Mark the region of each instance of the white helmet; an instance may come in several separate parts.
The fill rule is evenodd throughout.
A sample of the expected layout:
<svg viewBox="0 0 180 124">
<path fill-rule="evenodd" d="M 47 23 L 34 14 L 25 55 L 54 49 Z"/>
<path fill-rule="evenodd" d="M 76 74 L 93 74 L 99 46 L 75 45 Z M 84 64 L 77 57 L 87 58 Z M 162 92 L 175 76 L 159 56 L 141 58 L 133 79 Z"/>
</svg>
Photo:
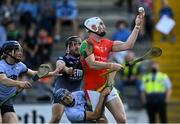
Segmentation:
<svg viewBox="0 0 180 124">
<path fill-rule="evenodd" d="M 92 17 L 87 19 L 86 19 L 84 23 L 85 28 L 89 31 L 91 31 L 95 33 L 98 31 L 98 28 L 100 24 L 100 22 L 103 22 L 102 19 L 101 19 L 98 17 Z"/>
</svg>

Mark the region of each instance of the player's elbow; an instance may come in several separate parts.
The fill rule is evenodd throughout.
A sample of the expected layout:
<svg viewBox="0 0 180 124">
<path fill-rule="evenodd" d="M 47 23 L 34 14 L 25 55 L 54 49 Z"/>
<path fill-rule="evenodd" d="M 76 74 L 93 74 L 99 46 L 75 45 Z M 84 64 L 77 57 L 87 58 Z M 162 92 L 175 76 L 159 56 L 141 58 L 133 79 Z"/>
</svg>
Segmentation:
<svg viewBox="0 0 180 124">
<path fill-rule="evenodd" d="M 128 44 L 128 43 L 124 45 L 124 50 L 128 50 L 132 49 L 134 45 L 132 44 Z"/>
<path fill-rule="evenodd" d="M 94 120 L 96 120 L 100 118 L 101 116 L 101 115 L 98 111 L 94 111 L 94 115 L 93 113 Z"/>
</svg>

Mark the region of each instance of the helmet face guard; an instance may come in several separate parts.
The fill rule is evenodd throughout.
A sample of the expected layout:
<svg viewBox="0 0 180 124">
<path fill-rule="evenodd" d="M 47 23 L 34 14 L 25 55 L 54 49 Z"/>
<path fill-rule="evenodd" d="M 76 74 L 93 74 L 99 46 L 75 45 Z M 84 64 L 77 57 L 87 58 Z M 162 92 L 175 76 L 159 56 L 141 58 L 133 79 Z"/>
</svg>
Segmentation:
<svg viewBox="0 0 180 124">
<path fill-rule="evenodd" d="M 70 107 L 74 106 L 75 102 L 75 99 L 73 99 L 73 101 L 71 103 L 67 104 L 64 100 L 64 98 L 68 95 L 69 95 L 70 92 L 68 90 L 61 88 L 55 92 L 54 97 L 54 102 L 57 103 L 61 103 L 66 106 Z"/>
<path fill-rule="evenodd" d="M 101 23 L 103 23 L 102 19 L 101 19 L 98 17 L 91 17 L 93 18 L 86 19 L 84 23 L 84 26 L 87 30 L 88 31 L 92 32 L 102 37 L 103 36 L 107 33 L 105 32 L 103 32 L 99 34 L 97 33 L 98 31 L 98 27 L 99 27 Z"/>
<path fill-rule="evenodd" d="M 20 44 L 16 41 L 7 41 L 3 44 L 2 49 L 2 53 L 11 57 L 15 60 L 15 63 L 17 63 L 21 61 L 21 59 L 19 59 L 14 56 L 10 54 L 9 53 L 9 52 L 13 52 L 15 56 L 15 52 L 18 50 L 23 53 L 23 50 Z"/>
<path fill-rule="evenodd" d="M 67 53 L 71 52 L 69 51 L 70 47 L 70 45 L 74 42 L 81 42 L 81 38 L 77 36 L 72 36 L 68 38 L 67 38 L 65 42 L 66 50 Z"/>
</svg>

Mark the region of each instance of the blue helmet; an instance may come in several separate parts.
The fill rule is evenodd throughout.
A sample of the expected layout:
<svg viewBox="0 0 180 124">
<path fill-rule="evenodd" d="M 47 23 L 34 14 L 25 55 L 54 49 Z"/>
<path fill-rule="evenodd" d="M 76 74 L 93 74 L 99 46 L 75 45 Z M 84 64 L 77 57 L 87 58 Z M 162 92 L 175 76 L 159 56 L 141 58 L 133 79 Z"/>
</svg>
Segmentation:
<svg viewBox="0 0 180 124">
<path fill-rule="evenodd" d="M 61 103 L 66 106 L 70 107 L 74 105 L 75 104 L 75 100 L 73 99 L 72 103 L 68 104 L 64 102 L 64 99 L 70 92 L 66 89 L 61 88 L 57 90 L 54 94 L 54 102 L 57 103 Z"/>
<path fill-rule="evenodd" d="M 5 53 L 10 52 L 10 51 L 18 49 L 22 49 L 21 45 L 16 41 L 7 41 L 3 44 L 2 48 L 2 52 Z"/>
<path fill-rule="evenodd" d="M 14 50 L 19 50 L 23 51 L 23 50 L 20 44 L 16 41 L 12 40 L 13 41 L 6 41 L 3 45 L 1 49 L 1 51 L 3 55 L 13 57 L 11 58 L 15 59 L 15 62 L 20 62 L 21 60 L 16 58 L 16 57 L 9 54 L 9 52 L 16 51 Z"/>
</svg>

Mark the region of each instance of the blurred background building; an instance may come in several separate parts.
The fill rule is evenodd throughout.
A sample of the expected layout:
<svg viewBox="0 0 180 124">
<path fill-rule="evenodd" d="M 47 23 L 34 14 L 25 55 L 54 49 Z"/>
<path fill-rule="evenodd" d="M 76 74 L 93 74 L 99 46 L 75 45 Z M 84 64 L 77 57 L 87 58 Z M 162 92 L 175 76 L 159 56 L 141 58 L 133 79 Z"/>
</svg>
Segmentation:
<svg viewBox="0 0 180 124">
<path fill-rule="evenodd" d="M 83 40 L 86 36 L 86 33 L 82 25 L 86 18 L 94 16 L 98 16 L 102 18 L 107 28 L 107 37 L 114 40 L 122 40 L 124 43 L 131 32 L 134 25 L 134 20 L 137 13 L 138 7 L 142 6 L 145 8 L 146 14 L 143 28 L 141 30 L 136 43 L 132 51 L 136 57 L 142 56 L 143 54 L 153 46 L 157 46 L 162 48 L 163 52 L 162 56 L 155 60 L 160 63 L 161 72 L 167 73 L 171 80 L 172 84 L 172 94 L 167 108 L 168 120 L 170 122 L 180 122 L 180 97 L 180 66 L 179 68 L 180 60 L 180 51 L 179 53 L 180 45 L 179 41 L 180 39 L 180 31 L 178 30 L 180 27 L 180 18 L 178 14 L 180 11 L 179 7 L 180 1 L 176 0 L 151 0 L 0 0 L 0 47 L 7 40 L 18 40 L 24 48 L 24 55 L 25 53 L 24 61 L 29 68 L 36 69 L 40 64 L 45 63 L 51 64 L 53 68 L 58 57 L 64 54 L 65 48 L 65 44 L 64 42 L 66 38 L 72 35 L 79 35 Z M 21 122 L 27 122 L 30 117 L 32 122 L 48 122 L 49 120 L 38 113 L 40 112 L 47 108 L 49 115 L 51 112 L 51 102 L 53 87 L 53 79 L 45 78 L 35 83 L 32 89 L 24 90 L 15 100 L 18 114 L 21 113 L 20 118 Z M 127 113 L 127 121 L 135 123 L 144 122 L 144 123 L 148 122 L 145 110 L 140 99 L 137 84 L 125 85 L 122 82 L 122 77 L 119 72 L 116 76 L 116 84 L 124 103 Z M 165 39 L 160 32 L 155 29 L 155 27 L 161 16 L 163 14 L 170 16 L 176 23 L 175 27 Z M 139 64 L 141 67 L 138 73 L 138 80 L 140 80 L 139 76 L 145 74 L 149 68 L 149 62 L 147 61 Z M 126 52 L 119 54 L 113 54 L 113 56 L 117 62 L 123 63 L 128 53 Z M 28 105 L 29 107 L 28 112 L 24 110 Z M 28 77 L 22 77 L 22 79 L 26 79 Z M 62 122 L 66 122 L 66 120 L 62 120 Z M 163 4 L 164 1 L 166 5 Z"/>
</svg>

